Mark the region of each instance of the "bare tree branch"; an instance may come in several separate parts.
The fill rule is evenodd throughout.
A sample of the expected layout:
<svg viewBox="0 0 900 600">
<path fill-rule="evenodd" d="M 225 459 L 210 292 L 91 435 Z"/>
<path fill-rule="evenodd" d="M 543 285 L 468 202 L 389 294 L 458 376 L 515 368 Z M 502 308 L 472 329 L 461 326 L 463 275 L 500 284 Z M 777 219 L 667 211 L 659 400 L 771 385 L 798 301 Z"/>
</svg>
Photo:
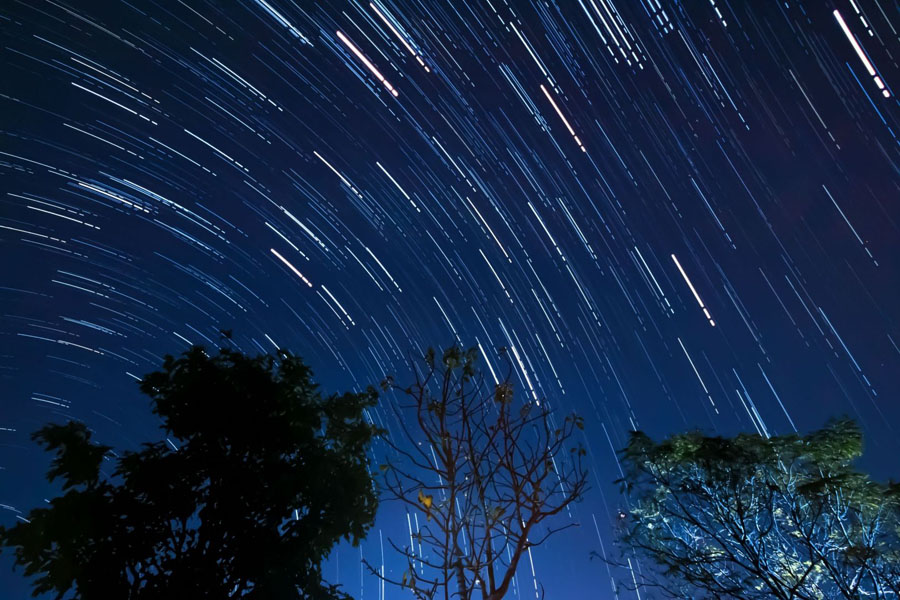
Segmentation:
<svg viewBox="0 0 900 600">
<path fill-rule="evenodd" d="M 412 364 L 413 384 L 403 388 L 388 377 L 382 388 L 394 391 L 400 400 L 392 406 L 399 436 L 386 440 L 393 458 L 384 466 L 383 495 L 425 515 L 425 524 L 412 536 L 424 549 L 417 554 L 412 546 L 401 547 L 389 539 L 394 550 L 406 558 L 408 569 L 400 580 L 386 578 L 370 566 L 371 571 L 385 581 L 410 589 L 416 598 L 473 599 L 478 592 L 483 600 L 500 600 L 508 592 L 523 554 L 552 535 L 577 524 L 547 527 L 542 522 L 556 516 L 585 493 L 588 477 L 581 461 L 585 451 L 571 443 L 575 430 L 583 427 L 582 418 L 569 414 L 558 428 L 548 404 L 535 401 L 515 402 L 509 361 L 505 381 L 491 388 L 475 365 L 476 350 L 464 351 L 454 346 L 437 359 L 430 350 L 421 373 L 418 364 Z"/>
</svg>

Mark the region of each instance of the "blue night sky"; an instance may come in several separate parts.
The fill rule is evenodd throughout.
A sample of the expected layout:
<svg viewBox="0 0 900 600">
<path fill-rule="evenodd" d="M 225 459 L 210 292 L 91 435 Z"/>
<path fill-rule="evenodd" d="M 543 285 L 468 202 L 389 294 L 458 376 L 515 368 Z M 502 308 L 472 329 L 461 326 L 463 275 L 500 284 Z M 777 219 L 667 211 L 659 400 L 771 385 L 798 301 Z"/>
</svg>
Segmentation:
<svg viewBox="0 0 900 600">
<path fill-rule="evenodd" d="M 862 464 L 881 478 L 898 475 L 900 407 L 900 110 L 892 85 L 900 85 L 900 11 L 891 0 L 540 0 L 533 3 L 501 0 L 227 0 L 9 0 L 0 5 L 0 517 L 7 524 L 55 492 L 42 480 L 48 459 L 27 437 L 47 420 L 83 419 L 101 442 L 125 449 L 161 435 L 135 380 L 193 344 L 216 346 L 220 329 L 233 329 L 236 346 L 252 354 L 286 347 L 308 360 L 326 391 L 360 390 L 394 372 L 402 382 L 408 354 L 455 343 L 480 347 L 496 370 L 500 346 L 509 348 L 516 392 L 584 415 L 591 492 L 560 520 L 581 523 L 538 547 L 520 569 L 511 598 L 532 599 L 538 582 L 551 598 L 614 598 L 609 571 L 588 553 L 611 552 L 614 515 L 623 504 L 612 481 L 620 475 L 615 453 L 633 428 L 658 436 L 694 428 L 728 435 L 743 431 L 774 435 L 819 428 L 832 416 L 849 415 L 863 424 L 868 453 Z M 409 536 L 406 515 L 387 505 L 361 548 L 339 547 L 326 572 L 357 599 L 407 598 L 360 570 L 360 556 L 397 574 L 387 541 Z M 0 563 L 1 596 L 25 597 L 26 587 L 5 556 Z M 380 405 L 370 417 L 390 430 L 392 413 Z"/>
</svg>

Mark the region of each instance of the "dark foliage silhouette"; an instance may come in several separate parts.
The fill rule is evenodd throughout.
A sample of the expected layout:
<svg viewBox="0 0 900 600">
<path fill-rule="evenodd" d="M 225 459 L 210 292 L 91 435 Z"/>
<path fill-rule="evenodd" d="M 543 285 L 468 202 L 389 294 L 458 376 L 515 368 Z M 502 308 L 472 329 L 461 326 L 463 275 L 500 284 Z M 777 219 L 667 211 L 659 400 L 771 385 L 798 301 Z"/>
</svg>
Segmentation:
<svg viewBox="0 0 900 600">
<path fill-rule="evenodd" d="M 152 411 L 160 417 L 169 442 L 146 443 L 138 450 L 115 455 L 111 448 L 94 443 L 84 423 L 49 424 L 31 436 L 54 456 L 47 478 L 61 481 L 63 494 L 51 500 L 47 507 L 33 509 L 24 521 L 0 530 L 0 545 L 15 552 L 15 563 L 33 578 L 33 593 L 88 599 L 213 598 L 346 599 L 340 588 L 324 582 L 319 563 L 342 537 L 356 543 L 365 535 L 374 517 L 377 499 L 364 455 L 376 431 L 364 419 L 364 410 L 375 402 L 375 391 L 322 397 L 313 382 L 311 370 L 297 357 L 285 352 L 253 358 L 225 348 L 213 357 L 197 346 L 177 358 L 167 355 L 162 370 L 146 375 L 139 386 L 152 400 Z"/>
</svg>

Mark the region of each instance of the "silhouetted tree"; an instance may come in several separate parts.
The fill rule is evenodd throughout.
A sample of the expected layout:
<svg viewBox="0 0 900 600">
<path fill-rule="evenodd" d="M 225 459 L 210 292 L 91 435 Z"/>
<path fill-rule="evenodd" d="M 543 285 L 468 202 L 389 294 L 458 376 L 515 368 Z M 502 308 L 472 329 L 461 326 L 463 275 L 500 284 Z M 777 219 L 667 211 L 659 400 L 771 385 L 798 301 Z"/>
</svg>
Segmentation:
<svg viewBox="0 0 900 600">
<path fill-rule="evenodd" d="M 32 510 L 25 521 L 0 530 L 0 544 L 15 551 L 15 562 L 33 577 L 34 595 L 46 593 L 85 599 L 228 598 L 328 599 L 348 597 L 337 588 L 324 582 L 319 565 L 341 537 L 357 543 L 373 522 L 377 498 L 364 455 L 376 431 L 364 419 L 363 411 L 374 403 L 376 392 L 321 397 L 307 365 L 289 353 L 252 358 L 225 348 L 212 357 L 196 346 L 177 359 L 167 355 L 163 369 L 143 377 L 140 389 L 152 398 L 152 409 L 172 443 L 149 443 L 116 457 L 109 447 L 94 444 L 84 423 L 50 424 L 33 434 L 33 439 L 55 454 L 47 478 L 61 480 L 64 494 L 50 501 L 49 506 Z M 112 471 L 111 477 L 101 475 L 101 466 Z"/>
<path fill-rule="evenodd" d="M 656 587 L 666 598 L 768 600 L 896 599 L 900 593 L 900 485 L 881 485 L 854 468 L 851 462 L 862 454 L 862 436 L 854 422 L 841 420 L 809 435 L 765 438 L 758 435 L 740 435 L 730 440 L 688 432 L 657 444 L 641 432 L 633 433 L 624 455 L 631 510 L 620 512 L 623 546 L 630 558 L 647 559 L 635 577 L 639 587 Z"/>
<path fill-rule="evenodd" d="M 581 497 L 586 488 L 586 473 L 582 466 L 583 449 L 579 446 L 568 447 L 575 429 L 583 429 L 583 419 L 572 414 L 557 425 L 547 404 L 532 400 L 516 403 L 509 377 L 499 385 L 488 387 L 475 364 L 478 351 L 452 347 L 437 362 L 431 349 L 425 357 L 423 371 L 413 364 L 414 382 L 408 387 L 397 386 L 388 378 L 383 387 L 399 391 L 402 403 L 394 405 L 399 428 L 397 439 L 388 441 L 396 459 L 383 466 L 385 495 L 424 516 L 408 545 L 400 545 L 392 538 L 389 543 L 404 557 L 406 571 L 398 580 L 369 566 L 380 578 L 410 590 L 417 599 L 445 598 L 500 600 L 509 590 L 521 559 L 553 533 L 574 525 L 571 521 L 553 529 L 544 523 Z"/>
</svg>

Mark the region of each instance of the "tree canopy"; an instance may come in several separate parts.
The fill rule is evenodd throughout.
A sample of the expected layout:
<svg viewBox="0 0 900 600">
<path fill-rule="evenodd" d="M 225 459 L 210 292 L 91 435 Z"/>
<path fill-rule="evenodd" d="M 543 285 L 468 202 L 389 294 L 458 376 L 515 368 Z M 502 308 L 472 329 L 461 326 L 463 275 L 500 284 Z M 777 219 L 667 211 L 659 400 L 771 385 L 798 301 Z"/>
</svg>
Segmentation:
<svg viewBox="0 0 900 600">
<path fill-rule="evenodd" d="M 635 432 L 623 453 L 626 475 L 623 480 L 631 508 L 621 513 L 621 545 L 632 561 L 639 587 L 651 587 L 669 598 L 760 600 L 894 599 L 900 597 L 900 485 L 876 483 L 852 465 L 862 453 L 862 433 L 852 421 L 840 420 L 806 436 L 791 435 L 771 438 L 745 434 L 729 439 L 688 432 L 657 443 L 641 432 Z"/>
<path fill-rule="evenodd" d="M 177 358 L 167 355 L 162 370 L 144 376 L 139 388 L 148 396 L 169 441 L 146 443 L 140 449 L 114 454 L 110 447 L 93 443 L 91 431 L 83 423 L 49 424 L 31 436 L 54 456 L 47 478 L 61 481 L 63 493 L 12 527 L 0 529 L 0 546 L 15 550 L 15 563 L 33 578 L 34 595 L 51 592 L 57 597 L 141 599 L 170 598 L 328 599 L 348 597 L 338 587 L 324 582 L 319 564 L 342 538 L 358 544 L 374 520 L 377 497 L 364 454 L 377 431 L 364 419 L 364 410 L 375 403 L 375 391 L 322 397 L 303 360 L 286 352 L 253 358 L 226 348 L 213 357 L 197 346 Z"/>
</svg>

